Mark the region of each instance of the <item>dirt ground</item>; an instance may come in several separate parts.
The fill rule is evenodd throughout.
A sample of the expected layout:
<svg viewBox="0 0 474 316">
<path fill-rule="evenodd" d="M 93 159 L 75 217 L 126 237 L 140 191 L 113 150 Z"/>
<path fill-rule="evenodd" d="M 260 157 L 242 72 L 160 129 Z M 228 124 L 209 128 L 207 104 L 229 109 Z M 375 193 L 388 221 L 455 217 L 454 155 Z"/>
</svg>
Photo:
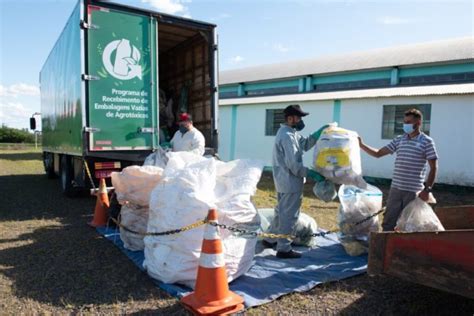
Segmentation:
<svg viewBox="0 0 474 316">
<path fill-rule="evenodd" d="M 70 200 L 60 194 L 58 180 L 48 180 L 43 172 L 39 151 L 18 149 L 8 150 L 0 150 L 0 315 L 34 314 L 129 314 L 188 315 L 176 299 L 156 288 L 149 277 L 143 273 L 115 247 L 85 224 L 90 220 L 95 201 L 87 196 Z M 474 301 L 458 296 L 388 277 L 371 277 L 363 275 L 319 286 L 306 293 L 287 295 L 271 303 L 245 311 L 251 315 L 306 315 L 310 314 L 377 315 L 474 315 Z M 322 203 L 311 194 L 311 186 L 307 185 L 302 209 L 316 218 L 319 226 L 326 228 L 335 228 L 338 203 Z M 439 187 L 434 191 L 440 205 L 474 204 L 474 191 L 461 188 Z M 254 202 L 259 207 L 273 207 L 275 203 L 274 191 L 271 176 L 265 174 L 261 180 Z M 389 187 L 380 186 L 385 193 Z"/>
</svg>

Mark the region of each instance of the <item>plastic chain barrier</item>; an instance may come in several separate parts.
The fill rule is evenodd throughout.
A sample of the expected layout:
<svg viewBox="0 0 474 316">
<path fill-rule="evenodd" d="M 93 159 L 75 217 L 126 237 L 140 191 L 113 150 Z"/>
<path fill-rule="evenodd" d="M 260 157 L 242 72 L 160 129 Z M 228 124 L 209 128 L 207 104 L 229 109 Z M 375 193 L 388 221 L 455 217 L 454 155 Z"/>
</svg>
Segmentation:
<svg viewBox="0 0 474 316">
<path fill-rule="evenodd" d="M 213 226 L 228 230 L 233 233 L 237 234 L 241 237 L 246 238 L 251 237 L 275 238 L 276 239 L 280 238 L 289 239 L 293 240 L 298 237 L 290 234 L 278 234 L 268 233 L 253 231 L 237 228 L 233 226 L 228 226 L 224 224 L 219 224 L 215 222 L 210 222 L 206 219 L 198 221 L 192 224 L 185 226 L 181 228 L 162 232 L 138 232 L 130 229 L 123 225 L 118 221 L 111 217 L 110 219 L 118 226 L 129 232 L 133 234 L 144 236 L 162 236 L 176 234 L 190 230 L 201 226 L 208 223 Z M 313 233 L 308 236 L 299 236 L 300 238 L 305 237 L 325 237 L 326 235 L 335 233 L 339 232 L 339 229 L 335 229 L 333 230 L 329 230 L 325 232 Z M 384 207 L 383 209 L 351 225 L 357 226 L 361 224 L 382 213 L 386 211 Z"/>
</svg>

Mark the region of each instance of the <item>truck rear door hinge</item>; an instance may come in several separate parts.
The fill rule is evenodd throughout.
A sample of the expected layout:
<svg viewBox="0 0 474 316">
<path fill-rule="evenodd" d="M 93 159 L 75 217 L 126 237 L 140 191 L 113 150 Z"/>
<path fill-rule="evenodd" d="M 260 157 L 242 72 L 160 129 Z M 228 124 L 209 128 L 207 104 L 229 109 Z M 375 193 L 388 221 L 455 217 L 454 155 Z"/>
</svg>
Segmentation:
<svg viewBox="0 0 474 316">
<path fill-rule="evenodd" d="M 148 133 L 153 133 L 155 132 L 155 128 L 151 127 L 142 127 L 138 128 L 138 133 L 143 133 L 141 134 Z"/>
<path fill-rule="evenodd" d="M 97 76 L 92 75 L 82 74 L 82 77 L 81 75 L 82 80 L 87 81 L 95 80 L 99 80 L 101 79 Z"/>
<path fill-rule="evenodd" d="M 81 20 L 80 25 L 81 28 L 84 29 L 92 29 L 94 30 L 99 29 L 99 26 L 92 24 L 90 24 L 86 22 L 83 20 Z"/>
<path fill-rule="evenodd" d="M 98 128 L 88 127 L 84 127 L 84 131 L 86 132 L 93 133 L 100 132 L 100 129 Z"/>
</svg>

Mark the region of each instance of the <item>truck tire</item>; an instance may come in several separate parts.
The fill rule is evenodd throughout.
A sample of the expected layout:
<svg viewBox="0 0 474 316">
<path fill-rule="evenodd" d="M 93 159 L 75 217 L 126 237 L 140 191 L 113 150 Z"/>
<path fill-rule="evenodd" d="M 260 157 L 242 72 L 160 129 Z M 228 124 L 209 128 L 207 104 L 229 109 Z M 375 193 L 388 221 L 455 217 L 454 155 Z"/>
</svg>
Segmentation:
<svg viewBox="0 0 474 316">
<path fill-rule="evenodd" d="M 50 153 L 46 153 L 46 151 L 43 155 L 43 160 L 45 171 L 46 174 L 48 179 L 53 179 L 57 177 L 57 176 L 54 171 L 54 155 Z"/>
<path fill-rule="evenodd" d="M 60 166 L 60 179 L 61 189 L 63 194 L 69 197 L 75 197 L 77 194 L 77 190 L 74 188 L 73 183 L 73 169 L 72 162 L 70 157 L 66 155 L 62 155 L 61 157 Z"/>
</svg>

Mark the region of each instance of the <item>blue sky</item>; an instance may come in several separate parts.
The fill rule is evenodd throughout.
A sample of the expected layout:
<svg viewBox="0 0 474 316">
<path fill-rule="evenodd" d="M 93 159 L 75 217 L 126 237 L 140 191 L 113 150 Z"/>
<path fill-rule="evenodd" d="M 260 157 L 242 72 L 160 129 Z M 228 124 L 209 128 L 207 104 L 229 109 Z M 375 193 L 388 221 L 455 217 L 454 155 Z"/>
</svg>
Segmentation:
<svg viewBox="0 0 474 316">
<path fill-rule="evenodd" d="M 218 25 L 220 48 L 220 69 L 224 70 L 312 57 L 429 41 L 470 36 L 474 34 L 474 1 L 349 1 L 284 0 L 238 0 L 231 1 L 221 0 L 117 0 L 113 1 L 212 22 Z M 65 24 L 77 0 L 0 0 L 0 123 L 13 127 L 24 128 L 28 126 L 28 118 L 32 113 L 40 111 L 38 74 L 49 52 Z"/>
</svg>

